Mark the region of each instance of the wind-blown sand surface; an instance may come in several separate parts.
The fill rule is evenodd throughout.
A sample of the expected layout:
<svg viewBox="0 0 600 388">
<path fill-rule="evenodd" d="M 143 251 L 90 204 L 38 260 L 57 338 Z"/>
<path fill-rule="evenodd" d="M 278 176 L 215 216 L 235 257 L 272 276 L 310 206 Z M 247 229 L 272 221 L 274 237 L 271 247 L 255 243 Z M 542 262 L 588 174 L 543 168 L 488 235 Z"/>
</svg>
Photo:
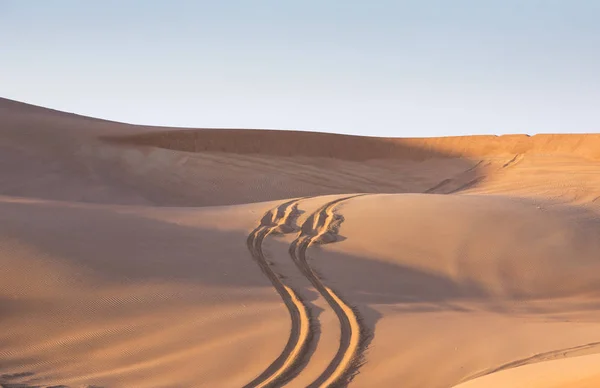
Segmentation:
<svg viewBox="0 0 600 388">
<path fill-rule="evenodd" d="M 322 386 L 383 387 L 600 387 L 600 135 L 479 136 L 424 139 L 387 139 L 289 131 L 178 129 L 137 126 L 94 119 L 0 99 L 0 387 L 318 387 Z"/>
</svg>

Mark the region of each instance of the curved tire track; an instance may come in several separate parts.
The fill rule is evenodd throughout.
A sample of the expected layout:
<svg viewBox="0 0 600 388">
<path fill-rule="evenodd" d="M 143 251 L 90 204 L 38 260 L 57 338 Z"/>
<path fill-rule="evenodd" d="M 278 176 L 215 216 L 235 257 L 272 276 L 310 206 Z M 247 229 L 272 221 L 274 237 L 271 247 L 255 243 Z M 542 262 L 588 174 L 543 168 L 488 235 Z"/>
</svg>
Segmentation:
<svg viewBox="0 0 600 388">
<path fill-rule="evenodd" d="M 303 355 L 307 350 L 312 334 L 310 328 L 312 319 L 306 306 L 293 289 L 284 284 L 270 266 L 264 256 L 262 249 L 262 243 L 265 237 L 274 232 L 287 232 L 294 227 L 290 225 L 297 212 L 297 204 L 299 200 L 292 200 L 282 204 L 276 208 L 269 211 L 264 215 L 259 226 L 250 234 L 247 240 L 248 249 L 263 272 L 269 279 L 285 304 L 289 312 L 291 320 L 291 330 L 287 343 L 282 352 L 271 364 L 267 369 L 251 382 L 244 386 L 244 388 L 263 388 L 281 386 L 288 380 L 296 375 L 301 367 Z"/>
<path fill-rule="evenodd" d="M 334 242 L 338 229 L 343 221 L 343 217 L 334 213 L 335 207 L 345 201 L 365 194 L 361 194 L 337 199 L 322 206 L 305 221 L 298 237 L 291 245 L 289 251 L 290 255 L 300 270 L 309 280 L 318 292 L 322 295 L 338 317 L 340 323 L 341 337 L 338 351 L 326 369 L 309 387 L 327 387 L 344 386 L 349 383 L 362 363 L 367 334 L 366 329 L 362 324 L 359 314 L 331 289 L 324 284 L 308 263 L 306 257 L 306 249 L 313 244 Z"/>
</svg>

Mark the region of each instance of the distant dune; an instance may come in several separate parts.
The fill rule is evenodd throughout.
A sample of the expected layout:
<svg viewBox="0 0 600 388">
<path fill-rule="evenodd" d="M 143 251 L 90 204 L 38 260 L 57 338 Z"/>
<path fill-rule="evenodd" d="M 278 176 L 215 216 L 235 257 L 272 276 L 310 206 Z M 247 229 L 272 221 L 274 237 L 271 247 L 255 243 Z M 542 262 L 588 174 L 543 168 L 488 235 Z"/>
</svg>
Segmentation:
<svg viewBox="0 0 600 388">
<path fill-rule="evenodd" d="M 378 159 L 420 160 L 438 157 L 484 157 L 534 153 L 541 153 L 549 155 L 568 155 L 594 159 L 600 158 L 598 146 L 600 142 L 600 135 L 560 135 L 544 134 L 531 136 L 525 135 L 514 135 L 492 136 L 488 135 L 427 138 L 382 138 L 295 131 L 220 129 L 188 129 L 151 132 L 127 136 L 117 136 L 108 138 L 119 143 L 150 146 L 186 152 L 221 152 L 241 154 L 257 154 L 279 156 L 329 157 L 343 160 L 362 161 Z"/>
<path fill-rule="evenodd" d="M 239 129 L 186 129 L 140 126 L 89 118 L 0 98 L 0 388 L 68 387 L 391 387 L 600 387 L 600 152 L 600 135 L 472 136 L 437 138 L 377 138 L 306 132 Z"/>
</svg>

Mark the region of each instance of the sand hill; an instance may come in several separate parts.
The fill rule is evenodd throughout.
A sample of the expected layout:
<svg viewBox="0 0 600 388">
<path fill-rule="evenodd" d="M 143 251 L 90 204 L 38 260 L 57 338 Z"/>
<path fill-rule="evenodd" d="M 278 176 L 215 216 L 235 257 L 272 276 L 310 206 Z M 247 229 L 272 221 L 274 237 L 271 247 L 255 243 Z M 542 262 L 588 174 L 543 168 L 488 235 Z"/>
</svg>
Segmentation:
<svg viewBox="0 0 600 388">
<path fill-rule="evenodd" d="M 600 387 L 600 156 L 600 135 L 477 136 L 422 139 L 375 138 L 292 131 L 185 129 L 137 126 L 90 118 L 0 99 L 0 386 L 6 388 L 59 387 L 376 387 Z"/>
</svg>

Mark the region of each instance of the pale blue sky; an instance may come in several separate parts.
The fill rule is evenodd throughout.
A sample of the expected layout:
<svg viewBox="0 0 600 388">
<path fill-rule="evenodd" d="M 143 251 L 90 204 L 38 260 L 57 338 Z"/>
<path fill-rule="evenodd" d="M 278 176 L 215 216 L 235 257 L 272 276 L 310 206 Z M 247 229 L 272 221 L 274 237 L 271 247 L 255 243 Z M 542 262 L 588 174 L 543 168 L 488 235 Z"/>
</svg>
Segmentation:
<svg viewBox="0 0 600 388">
<path fill-rule="evenodd" d="M 427 136 L 493 133 L 600 132 L 600 0 L 416 0 L 412 1 L 352 0 L 157 1 L 0 0 L 0 96 L 68 111 L 125 122 L 174 126 L 296 129 L 383 136 Z"/>
</svg>

